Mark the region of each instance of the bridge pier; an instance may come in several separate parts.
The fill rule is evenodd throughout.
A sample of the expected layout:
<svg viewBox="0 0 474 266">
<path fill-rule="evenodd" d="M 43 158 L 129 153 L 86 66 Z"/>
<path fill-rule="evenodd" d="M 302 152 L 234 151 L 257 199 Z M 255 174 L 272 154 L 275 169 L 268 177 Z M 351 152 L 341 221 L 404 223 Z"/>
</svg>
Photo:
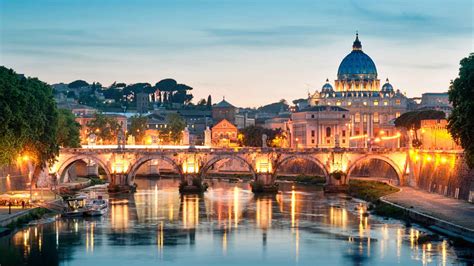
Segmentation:
<svg viewBox="0 0 474 266">
<path fill-rule="evenodd" d="M 182 180 L 179 185 L 179 192 L 182 194 L 200 194 L 206 191 L 208 187 L 208 183 L 203 183 L 202 179 L 199 174 L 189 173 L 184 173 L 183 176 Z"/>
<path fill-rule="evenodd" d="M 108 187 L 108 192 L 111 193 L 128 193 L 133 192 L 137 189 L 135 185 L 131 185 L 127 183 L 127 175 L 123 173 L 113 173 L 112 175 L 111 173 L 111 178 Z"/>
<path fill-rule="evenodd" d="M 275 183 L 274 177 L 272 173 L 258 173 L 257 172 L 255 181 L 251 183 L 252 191 L 253 193 L 258 194 L 274 194 L 278 193 L 278 185 L 279 184 Z"/>
<path fill-rule="evenodd" d="M 97 176 L 98 178 L 99 174 L 99 171 L 98 164 L 94 163 L 91 163 L 87 165 L 87 176 Z"/>
</svg>

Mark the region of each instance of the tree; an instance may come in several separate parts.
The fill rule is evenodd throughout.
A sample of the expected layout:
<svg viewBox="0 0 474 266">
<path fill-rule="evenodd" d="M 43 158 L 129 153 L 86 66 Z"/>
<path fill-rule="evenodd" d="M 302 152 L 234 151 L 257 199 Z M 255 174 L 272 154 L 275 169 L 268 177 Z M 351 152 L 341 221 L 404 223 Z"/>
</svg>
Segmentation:
<svg viewBox="0 0 474 266">
<path fill-rule="evenodd" d="M 421 120 L 432 119 L 444 119 L 446 114 L 442 111 L 434 110 L 427 109 L 429 110 L 419 110 L 415 111 L 407 112 L 403 114 L 394 121 L 396 127 L 403 128 L 408 131 L 413 130 L 414 134 L 413 147 L 420 147 L 422 143 L 421 142 L 418 137 L 417 130 L 419 130 L 421 126 Z"/>
<path fill-rule="evenodd" d="M 55 158 L 59 151 L 57 143 L 58 115 L 51 87 L 47 84 L 35 78 L 27 78 L 16 73 L 11 69 L 0 67 L 0 162 L 3 165 L 11 163 L 21 155 L 28 156 L 30 162 L 34 165 L 36 174 L 48 162 L 52 162 Z"/>
<path fill-rule="evenodd" d="M 75 89 L 76 88 L 86 87 L 89 86 L 89 82 L 88 84 L 86 81 L 82 80 L 77 80 L 75 81 L 74 81 L 68 84 L 68 87 L 71 88 Z"/>
<path fill-rule="evenodd" d="M 136 115 L 130 118 L 130 123 L 129 135 L 131 135 L 135 137 L 136 144 L 137 143 L 142 143 L 144 139 L 147 127 L 147 123 L 148 121 L 147 117 L 139 115 Z"/>
<path fill-rule="evenodd" d="M 241 130 L 239 135 L 241 136 L 239 139 L 240 145 L 250 147 L 262 147 L 262 138 L 263 134 L 267 134 L 267 145 L 270 146 L 277 145 L 278 142 L 274 142 L 273 140 L 282 134 L 281 130 L 276 130 L 265 128 L 258 126 L 250 126 Z"/>
<path fill-rule="evenodd" d="M 173 113 L 171 114 L 170 114 L 166 117 L 169 130 L 170 140 L 171 141 L 176 144 L 180 142 L 182 138 L 182 133 L 185 128 L 186 124 L 179 114 Z"/>
<path fill-rule="evenodd" d="M 58 128 L 57 141 L 59 146 L 64 147 L 75 148 L 80 147 L 80 131 L 81 125 L 75 121 L 75 117 L 73 113 L 69 110 L 65 109 L 58 109 Z"/>
<path fill-rule="evenodd" d="M 207 107 L 210 111 L 212 107 L 212 99 L 211 95 L 208 95 L 207 103 Z"/>
<path fill-rule="evenodd" d="M 100 113 L 96 113 L 93 119 L 89 121 L 86 125 L 89 130 L 89 134 L 94 133 L 97 137 L 99 142 L 101 141 L 104 143 L 115 143 L 117 136 L 119 130 L 121 130 L 121 126 L 116 119 L 110 117 L 104 116 L 106 115 Z"/>
<path fill-rule="evenodd" d="M 469 167 L 474 169 L 474 97 L 474 53 L 472 53 L 467 57 L 460 61 L 459 76 L 452 82 L 448 92 L 449 96 L 449 99 L 453 106 L 453 110 L 448 119 L 448 128 L 454 140 L 464 148 L 466 157 L 466 161 Z"/>
</svg>

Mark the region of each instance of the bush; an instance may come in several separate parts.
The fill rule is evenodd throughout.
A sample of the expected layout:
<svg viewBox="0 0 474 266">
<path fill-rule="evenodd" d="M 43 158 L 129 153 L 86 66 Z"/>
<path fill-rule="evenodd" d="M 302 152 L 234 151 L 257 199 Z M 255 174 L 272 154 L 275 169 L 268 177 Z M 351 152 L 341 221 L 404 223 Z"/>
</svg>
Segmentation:
<svg viewBox="0 0 474 266">
<path fill-rule="evenodd" d="M 296 182 L 314 184 L 325 184 L 326 182 L 326 178 L 321 176 L 312 176 L 300 175 L 295 178 L 295 180 Z"/>
<path fill-rule="evenodd" d="M 400 191 L 400 190 L 385 183 L 374 181 L 350 180 L 349 185 L 349 194 L 354 197 L 362 199 L 369 202 L 376 202 L 379 198 L 392 193 Z"/>
<path fill-rule="evenodd" d="M 13 222 L 6 226 L 10 229 L 14 229 L 22 226 L 28 223 L 33 220 L 36 220 L 42 218 L 45 214 L 50 212 L 50 211 L 44 208 L 36 208 L 38 209 L 34 209 L 27 214 L 17 219 Z"/>
</svg>

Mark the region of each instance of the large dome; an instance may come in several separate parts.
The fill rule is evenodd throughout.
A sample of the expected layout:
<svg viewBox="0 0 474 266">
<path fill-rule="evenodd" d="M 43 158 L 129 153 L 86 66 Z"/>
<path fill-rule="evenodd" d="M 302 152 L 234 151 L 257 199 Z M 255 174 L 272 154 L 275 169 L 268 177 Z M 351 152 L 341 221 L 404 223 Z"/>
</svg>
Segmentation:
<svg viewBox="0 0 474 266">
<path fill-rule="evenodd" d="M 344 58 L 341 63 L 338 69 L 338 80 L 371 80 L 377 78 L 377 72 L 375 64 L 371 58 L 366 54 L 362 51 L 362 47 L 361 43 L 358 38 L 357 34 L 353 46 L 353 51 Z"/>
</svg>

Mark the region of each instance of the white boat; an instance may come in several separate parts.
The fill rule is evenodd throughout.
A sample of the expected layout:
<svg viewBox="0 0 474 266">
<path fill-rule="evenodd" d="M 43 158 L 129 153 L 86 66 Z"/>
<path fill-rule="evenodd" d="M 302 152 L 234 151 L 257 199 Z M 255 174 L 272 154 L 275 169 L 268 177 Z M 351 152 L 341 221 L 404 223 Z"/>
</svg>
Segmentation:
<svg viewBox="0 0 474 266">
<path fill-rule="evenodd" d="M 87 210 L 85 213 L 85 215 L 90 216 L 101 216 L 108 212 L 108 202 L 106 199 L 102 199 L 99 195 L 99 197 L 98 199 L 94 199 L 88 202 L 87 206 Z"/>
<path fill-rule="evenodd" d="M 86 206 L 86 201 L 87 197 L 81 195 L 76 197 L 70 198 L 65 200 L 65 207 L 62 214 L 63 217 L 79 217 L 84 216 L 84 215 L 88 209 Z"/>
</svg>

